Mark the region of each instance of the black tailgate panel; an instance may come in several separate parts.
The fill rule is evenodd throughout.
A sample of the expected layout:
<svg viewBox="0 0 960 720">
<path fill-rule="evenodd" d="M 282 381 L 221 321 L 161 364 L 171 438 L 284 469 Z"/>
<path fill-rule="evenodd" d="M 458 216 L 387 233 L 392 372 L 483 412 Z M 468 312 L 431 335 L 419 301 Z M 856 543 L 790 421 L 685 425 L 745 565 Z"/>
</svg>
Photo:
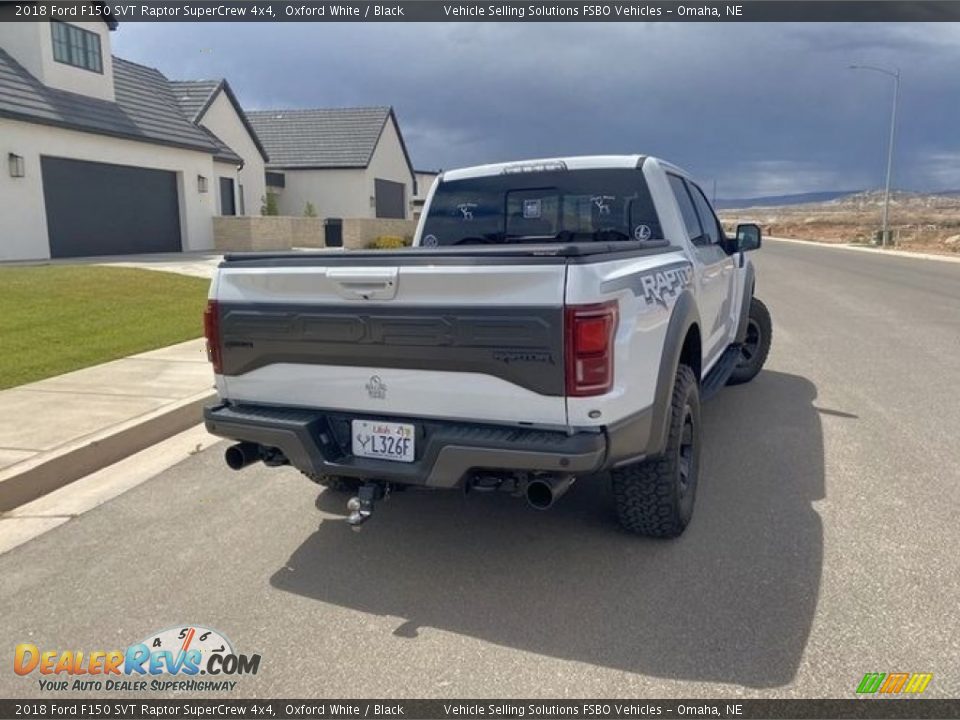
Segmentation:
<svg viewBox="0 0 960 720">
<path fill-rule="evenodd" d="M 564 396 L 563 339 L 563 311 L 561 307 L 484 308 L 417 308 L 323 307 L 300 305 L 220 303 L 220 325 L 223 348 L 223 375 L 238 375 L 275 363 L 357 366 L 477 373 L 494 376 L 543 395 Z"/>
</svg>

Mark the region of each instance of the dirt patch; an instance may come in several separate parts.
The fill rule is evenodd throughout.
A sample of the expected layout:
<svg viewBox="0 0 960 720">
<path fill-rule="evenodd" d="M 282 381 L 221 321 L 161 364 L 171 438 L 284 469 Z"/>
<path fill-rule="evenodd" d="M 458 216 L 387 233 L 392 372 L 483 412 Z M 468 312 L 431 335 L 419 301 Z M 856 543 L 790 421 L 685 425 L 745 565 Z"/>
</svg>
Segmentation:
<svg viewBox="0 0 960 720">
<path fill-rule="evenodd" d="M 747 220 L 760 223 L 766 235 L 809 240 L 830 243 L 872 243 L 878 238 L 882 220 L 883 193 L 874 192 L 857 194 L 828 202 L 790 206 L 765 207 L 725 210 L 718 213 L 726 226 Z M 896 193 L 891 197 L 890 224 L 893 245 L 899 249 L 950 255 L 960 254 L 960 197 L 951 195 L 924 195 L 908 193 Z"/>
</svg>

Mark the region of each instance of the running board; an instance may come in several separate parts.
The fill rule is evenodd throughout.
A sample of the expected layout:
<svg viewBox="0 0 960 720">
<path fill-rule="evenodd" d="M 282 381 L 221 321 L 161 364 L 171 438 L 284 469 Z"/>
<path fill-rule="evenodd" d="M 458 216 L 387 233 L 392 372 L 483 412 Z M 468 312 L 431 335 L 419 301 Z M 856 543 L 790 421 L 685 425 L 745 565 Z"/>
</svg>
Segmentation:
<svg viewBox="0 0 960 720">
<path fill-rule="evenodd" d="M 740 357 L 741 351 L 741 343 L 731 343 L 708 373 L 701 383 L 700 393 L 702 402 L 709 399 L 725 386 L 735 367 Z"/>
</svg>

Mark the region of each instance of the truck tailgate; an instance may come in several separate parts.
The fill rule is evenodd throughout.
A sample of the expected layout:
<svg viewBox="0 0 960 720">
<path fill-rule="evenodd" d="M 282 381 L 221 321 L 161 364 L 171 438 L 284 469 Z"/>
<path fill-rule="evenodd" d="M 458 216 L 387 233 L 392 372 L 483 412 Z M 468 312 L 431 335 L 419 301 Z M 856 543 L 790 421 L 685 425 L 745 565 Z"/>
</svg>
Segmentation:
<svg viewBox="0 0 960 720">
<path fill-rule="evenodd" d="M 378 416 L 459 418 L 477 421 L 562 425 L 566 423 L 563 356 L 563 306 L 566 266 L 563 256 L 461 254 L 328 252 L 276 258 L 229 260 L 222 265 L 211 292 L 217 304 L 222 358 L 218 384 L 222 395 L 233 402 L 344 410 Z"/>
</svg>

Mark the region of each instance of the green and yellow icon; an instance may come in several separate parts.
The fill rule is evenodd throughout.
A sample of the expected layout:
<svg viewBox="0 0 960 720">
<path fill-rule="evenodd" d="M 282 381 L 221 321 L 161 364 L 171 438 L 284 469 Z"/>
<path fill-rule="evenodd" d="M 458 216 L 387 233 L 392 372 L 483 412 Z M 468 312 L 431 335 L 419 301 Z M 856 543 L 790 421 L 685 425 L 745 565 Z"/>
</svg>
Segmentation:
<svg viewBox="0 0 960 720">
<path fill-rule="evenodd" d="M 901 672 L 897 673 L 866 673 L 856 689 L 857 694 L 900 694 L 904 693 L 915 694 L 923 693 L 931 681 L 933 676 L 931 673 L 912 673 Z"/>
</svg>

